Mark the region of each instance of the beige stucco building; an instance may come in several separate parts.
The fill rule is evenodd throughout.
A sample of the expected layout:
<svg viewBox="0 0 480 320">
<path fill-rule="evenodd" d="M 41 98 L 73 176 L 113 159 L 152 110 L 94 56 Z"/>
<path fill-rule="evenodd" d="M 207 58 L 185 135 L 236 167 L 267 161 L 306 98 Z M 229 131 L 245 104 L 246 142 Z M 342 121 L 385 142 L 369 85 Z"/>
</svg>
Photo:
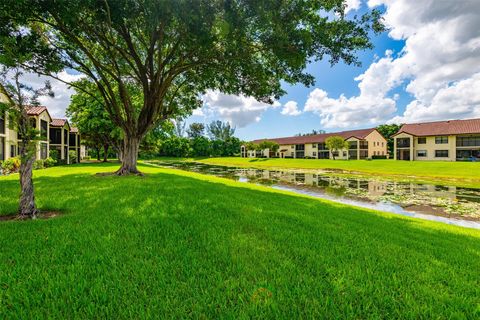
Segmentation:
<svg viewBox="0 0 480 320">
<path fill-rule="evenodd" d="M 248 150 L 246 145 L 241 145 L 241 157 L 264 157 L 297 158 L 332 159 L 334 155 L 325 145 L 325 141 L 328 137 L 339 136 L 343 138 L 348 142 L 350 147 L 347 149 L 341 150 L 335 153 L 336 159 L 365 159 L 377 156 L 382 157 L 387 157 L 387 141 L 375 128 L 337 132 L 304 136 L 287 137 L 283 138 L 259 139 L 251 142 L 258 144 L 264 141 L 271 141 L 279 144 L 279 149 L 275 152 L 265 149 L 260 151 Z"/>
<path fill-rule="evenodd" d="M 423 161 L 457 161 L 480 160 L 480 119 L 471 119 L 467 120 L 457 120 L 430 122 L 426 123 L 406 124 L 402 126 L 398 133 L 394 135 L 394 156 L 396 160 Z"/>
<path fill-rule="evenodd" d="M 58 151 L 58 159 L 70 164 L 69 151 L 75 151 L 77 155 L 77 163 L 82 159 L 80 136 L 78 129 L 71 127 L 66 119 L 52 119 L 46 107 L 42 106 L 32 106 L 27 109 L 27 114 L 29 117 L 31 126 L 38 131 L 39 138 L 36 142 L 35 159 L 47 159 L 50 155 L 50 150 L 54 149 Z M 9 123 L 10 120 L 7 112 L 0 113 L 0 162 L 18 155 L 19 150 L 18 146 L 19 142 L 18 133 Z M 0 93 L 0 101 L 6 102 L 6 97 Z"/>
</svg>

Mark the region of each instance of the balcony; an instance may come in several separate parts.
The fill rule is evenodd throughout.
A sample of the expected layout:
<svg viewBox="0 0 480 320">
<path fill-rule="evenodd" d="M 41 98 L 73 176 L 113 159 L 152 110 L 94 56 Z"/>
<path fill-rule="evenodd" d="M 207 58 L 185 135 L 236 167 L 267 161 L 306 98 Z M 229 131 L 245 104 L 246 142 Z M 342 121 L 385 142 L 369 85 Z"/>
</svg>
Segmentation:
<svg viewBox="0 0 480 320">
<path fill-rule="evenodd" d="M 396 139 L 396 144 L 397 148 L 410 148 L 410 138 L 398 138 L 400 139 Z"/>
</svg>

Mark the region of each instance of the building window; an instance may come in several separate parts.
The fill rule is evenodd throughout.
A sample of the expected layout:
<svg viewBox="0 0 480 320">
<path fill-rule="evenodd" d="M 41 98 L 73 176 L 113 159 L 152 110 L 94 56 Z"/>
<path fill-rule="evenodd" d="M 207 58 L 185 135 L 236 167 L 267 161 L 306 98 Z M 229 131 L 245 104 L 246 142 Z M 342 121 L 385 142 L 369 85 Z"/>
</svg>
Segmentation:
<svg viewBox="0 0 480 320">
<path fill-rule="evenodd" d="M 422 137 L 418 138 L 418 144 L 426 144 L 426 138 L 425 137 Z"/>
<path fill-rule="evenodd" d="M 40 153 L 41 159 L 46 159 L 48 156 L 48 152 L 47 143 L 41 143 L 40 148 Z"/>
<path fill-rule="evenodd" d="M 347 152 L 345 151 L 343 151 L 343 157 L 346 157 L 347 156 Z"/>
<path fill-rule="evenodd" d="M 5 160 L 5 139 L 4 137 L 0 137 L 0 160 Z"/>
<path fill-rule="evenodd" d="M 5 117 L 0 115 L 0 134 L 5 134 L 6 128 L 5 130 L 6 120 L 5 122 Z"/>
<path fill-rule="evenodd" d="M 312 148 L 317 148 L 317 145 L 316 144 L 312 144 Z"/>
<path fill-rule="evenodd" d="M 63 143 L 66 145 L 68 145 L 68 131 L 65 129 L 63 129 L 63 139 L 64 137 Z"/>
<path fill-rule="evenodd" d="M 50 143 L 53 144 L 61 144 L 61 129 L 57 128 L 50 128 Z"/>
<path fill-rule="evenodd" d="M 417 157 L 427 157 L 427 151 L 425 150 L 418 150 L 417 153 Z"/>
<path fill-rule="evenodd" d="M 456 140 L 457 147 L 463 147 L 476 146 L 480 146 L 480 136 L 472 136 L 468 137 L 457 137 Z"/>
<path fill-rule="evenodd" d="M 438 144 L 447 144 L 448 142 L 448 136 L 438 136 L 436 137 L 435 138 L 435 143 Z"/>
<path fill-rule="evenodd" d="M 435 150 L 435 157 L 438 158 L 448 158 L 449 156 L 449 151 L 447 150 Z"/>
<path fill-rule="evenodd" d="M 291 157 L 294 157 L 294 152 L 291 152 Z"/>
<path fill-rule="evenodd" d="M 396 138 L 397 148 L 406 148 L 410 147 L 410 138 Z"/>
<path fill-rule="evenodd" d="M 41 139 L 43 140 L 47 140 L 47 137 L 48 125 L 47 121 L 41 120 L 40 123 L 40 131 Z"/>
<path fill-rule="evenodd" d="M 315 158 L 317 156 L 316 152 L 312 152 L 312 154 Z"/>
<path fill-rule="evenodd" d="M 292 144 L 291 149 L 294 149 L 296 147 L 293 145 Z"/>
<path fill-rule="evenodd" d="M 10 157 L 15 157 L 16 155 L 16 147 L 15 145 L 11 145 L 10 148 Z"/>
<path fill-rule="evenodd" d="M 384 147 L 384 142 L 381 143 L 382 147 Z"/>
</svg>

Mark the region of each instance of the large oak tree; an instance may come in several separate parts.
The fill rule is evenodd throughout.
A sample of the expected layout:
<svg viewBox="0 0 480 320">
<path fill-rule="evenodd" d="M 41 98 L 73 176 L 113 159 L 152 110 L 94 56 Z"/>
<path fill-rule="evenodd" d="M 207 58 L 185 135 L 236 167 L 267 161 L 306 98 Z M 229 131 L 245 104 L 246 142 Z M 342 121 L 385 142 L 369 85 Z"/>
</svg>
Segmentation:
<svg viewBox="0 0 480 320">
<path fill-rule="evenodd" d="M 212 89 L 231 94 L 243 94 L 268 103 L 284 94 L 280 82 L 299 83 L 309 86 L 314 83 L 314 78 L 304 70 L 308 62 L 328 58 L 332 64 L 342 60 L 347 64 L 358 63 L 354 51 L 371 47 L 369 31 L 381 29 L 377 12 L 373 11 L 359 18 L 345 19 L 343 0 L 94 0 L 22 0 L 4 0 L 5 10 L 27 12 L 33 30 L 48 40 L 63 60 L 65 67 L 74 69 L 84 74 L 97 85 L 112 121 L 124 131 L 124 154 L 118 174 L 137 173 L 137 157 L 139 142 L 146 133 L 160 121 L 175 117 L 176 113 L 200 106 L 199 96 L 207 90 Z M 141 87 L 143 102 L 137 109 L 132 101 L 132 90 Z M 31 66 L 42 72 L 39 66 Z"/>
</svg>

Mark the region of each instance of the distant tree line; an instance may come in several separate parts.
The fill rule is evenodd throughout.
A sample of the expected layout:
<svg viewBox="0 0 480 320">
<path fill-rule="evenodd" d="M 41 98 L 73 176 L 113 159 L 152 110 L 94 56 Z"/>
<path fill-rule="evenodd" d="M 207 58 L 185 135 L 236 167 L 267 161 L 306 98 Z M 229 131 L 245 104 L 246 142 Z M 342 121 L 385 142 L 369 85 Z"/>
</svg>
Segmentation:
<svg viewBox="0 0 480 320">
<path fill-rule="evenodd" d="M 149 158 L 161 156 L 178 157 L 186 157 L 233 156 L 239 154 L 242 141 L 238 138 L 234 136 L 235 130 L 228 122 L 214 121 L 207 125 L 195 122 L 190 124 L 187 128 L 185 124 L 181 119 L 177 119 L 174 123 L 167 124 L 148 135 L 141 144 L 139 152 L 141 158 Z"/>
</svg>

